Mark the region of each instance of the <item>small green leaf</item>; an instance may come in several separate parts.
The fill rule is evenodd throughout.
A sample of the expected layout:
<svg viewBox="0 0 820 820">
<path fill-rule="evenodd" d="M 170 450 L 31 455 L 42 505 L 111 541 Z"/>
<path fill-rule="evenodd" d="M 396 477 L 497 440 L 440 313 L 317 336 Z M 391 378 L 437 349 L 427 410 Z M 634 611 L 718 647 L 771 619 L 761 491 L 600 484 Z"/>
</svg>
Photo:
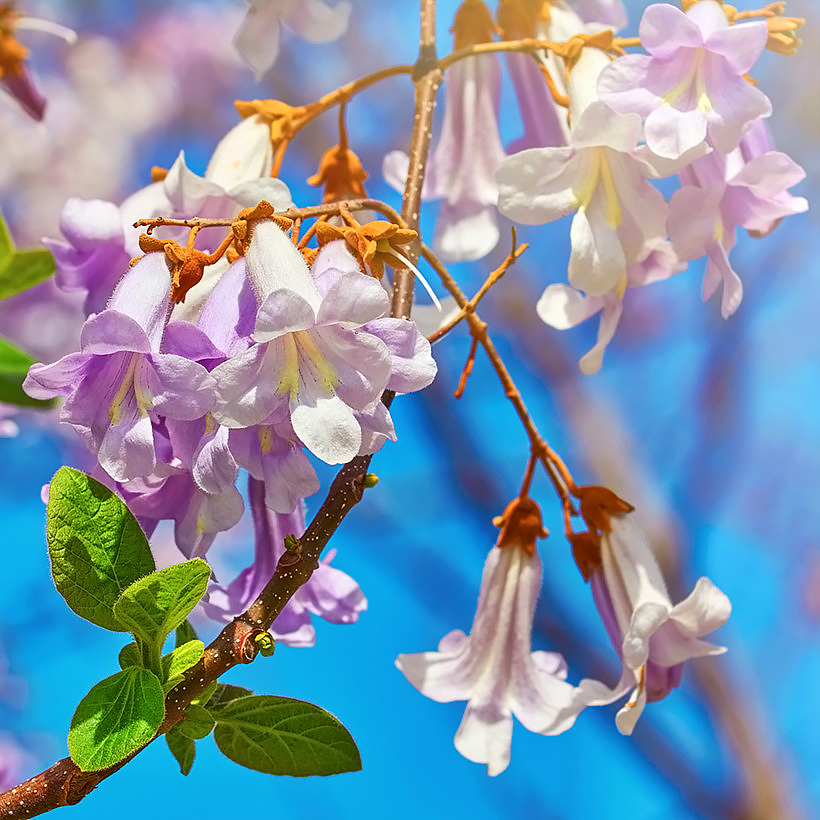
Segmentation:
<svg viewBox="0 0 820 820">
<path fill-rule="evenodd" d="M 165 694 L 184 679 L 183 673 L 195 665 L 203 655 L 204 649 L 204 642 L 195 639 L 179 647 L 162 657 L 162 673 L 163 687 Z"/>
<path fill-rule="evenodd" d="M 119 664 L 122 670 L 131 667 L 142 667 L 142 655 L 139 647 L 136 642 L 132 642 L 123 647 L 118 656 Z"/>
<path fill-rule="evenodd" d="M 334 716 L 317 706 L 300 700 L 271 696 L 250 696 L 236 699 L 221 708 L 214 716 L 217 722 L 214 737 L 220 751 L 233 761 L 248 768 L 270 774 L 300 776 L 337 774 L 361 769 L 360 754 L 350 733 Z"/>
<path fill-rule="evenodd" d="M 121 626 L 149 645 L 161 647 L 168 635 L 175 629 L 180 626 L 205 593 L 210 575 L 210 566 L 201 559 L 197 558 L 155 572 L 134 582 L 124 590 L 114 606 L 114 614 Z"/>
<path fill-rule="evenodd" d="M 238 698 L 245 697 L 253 695 L 253 691 L 244 687 L 230 684 L 217 683 L 215 692 L 208 701 L 203 701 L 203 704 L 207 703 L 209 711 L 215 714 L 229 703 Z"/>
<path fill-rule="evenodd" d="M 185 717 L 178 727 L 181 733 L 193 740 L 198 740 L 204 738 L 213 730 L 215 723 L 214 719 L 208 710 L 201 706 L 193 703 L 185 709 Z"/>
<path fill-rule="evenodd" d="M 113 631 L 127 631 L 114 616 L 113 609 L 122 592 L 137 579 L 153 571 L 155 566 L 148 542 L 133 514 L 114 493 L 91 477 L 67 467 L 61 467 L 50 483 L 47 511 L 48 522 L 46 534 L 51 562 L 52 573 L 57 589 L 74 612 L 93 623 Z"/>
<path fill-rule="evenodd" d="M 198 705 L 204 706 L 208 705 L 210 700 L 217 690 L 219 684 L 215 681 L 210 684 L 195 698 L 191 702 Z"/>
<path fill-rule="evenodd" d="M 175 646 L 178 648 L 184 644 L 197 639 L 197 634 L 189 620 L 185 620 L 176 630 L 175 641 Z"/>
<path fill-rule="evenodd" d="M 36 361 L 31 357 L 4 339 L 0 337 L 0 402 L 25 407 L 47 409 L 56 405 L 56 400 L 45 401 L 32 398 L 23 391 L 22 386 L 29 369 Z"/>
<path fill-rule="evenodd" d="M 52 276 L 56 270 L 55 260 L 51 253 L 45 248 L 19 250 L 6 256 L 4 261 L 0 262 L 0 299 L 4 299 L 31 288 Z"/>
<path fill-rule="evenodd" d="M 180 771 L 182 775 L 187 776 L 191 769 L 195 758 L 195 742 L 181 732 L 179 724 L 165 734 L 165 739 L 169 749 L 180 766 Z"/>
<path fill-rule="evenodd" d="M 159 679 L 149 670 L 132 667 L 119 672 L 95 685 L 79 704 L 72 719 L 68 737 L 68 748 L 72 759 L 83 771 L 94 771 L 107 768 L 126 758 L 148 743 L 154 736 L 164 717 L 164 697 Z"/>
</svg>

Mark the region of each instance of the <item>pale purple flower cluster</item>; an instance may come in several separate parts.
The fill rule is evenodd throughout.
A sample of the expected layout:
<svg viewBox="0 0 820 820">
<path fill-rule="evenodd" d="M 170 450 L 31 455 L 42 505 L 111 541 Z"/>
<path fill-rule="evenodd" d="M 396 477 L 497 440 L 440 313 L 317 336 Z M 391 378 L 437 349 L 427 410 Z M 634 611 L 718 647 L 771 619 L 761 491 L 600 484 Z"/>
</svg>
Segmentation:
<svg viewBox="0 0 820 820">
<path fill-rule="evenodd" d="M 498 168 L 499 210 L 513 220 L 529 224 L 547 223 L 572 213 L 569 285 L 553 284 L 546 289 L 536 308 L 543 321 L 561 330 L 602 312 L 596 345 L 579 361 L 582 372 L 589 374 L 599 371 L 603 354 L 617 327 L 626 291 L 682 272 L 693 258 L 708 257 L 702 295 L 708 300 L 722 285 L 721 313 L 727 318 L 741 303 L 742 285 L 728 258 L 739 227 L 758 237 L 773 229 L 782 217 L 807 210 L 807 201 L 786 191 L 805 176 L 801 168 L 781 152 L 773 151 L 763 119 L 771 114 L 770 100 L 744 78 L 766 46 L 768 31 L 765 21 L 730 25 L 718 0 L 700 0 L 687 13 L 667 4 L 648 6 L 640 23 L 640 39 L 648 55 L 626 55 L 610 61 L 602 51 L 587 47 L 569 75 L 570 129 L 566 146 L 555 143 L 553 130 L 547 147 L 534 147 L 506 158 Z M 569 8 L 552 8 L 553 30 L 560 24 L 564 34 L 592 31 Z M 678 174 L 682 187 L 667 201 L 649 180 Z"/>
<path fill-rule="evenodd" d="M 68 243 L 52 243 L 61 287 L 85 292 L 87 319 L 82 330 L 80 351 L 31 368 L 24 387 L 37 398 L 64 397 L 59 417 L 77 431 L 98 460 L 97 477 L 118 490 L 150 536 L 160 520 L 173 520 L 176 546 L 188 557 L 205 555 L 219 533 L 236 526 L 246 506 L 236 484 L 241 468 L 250 473 L 249 498 L 256 537 L 255 563 L 228 585 L 214 583 L 207 612 L 224 621 L 246 608 L 272 573 L 288 532 L 300 535 L 304 528 L 304 498 L 320 490 L 311 456 L 335 465 L 374 451 L 396 436 L 390 414 L 380 398 L 386 389 L 404 394 L 428 386 L 436 371 L 429 344 L 413 322 L 389 317 L 389 297 L 379 281 L 364 273 L 341 240 L 324 246 L 310 269 L 289 237 L 269 218 L 250 221 L 245 255 L 229 266 L 226 259 L 214 264 L 184 305 L 172 305 L 169 266 L 164 252 L 149 252 L 128 269 L 128 257 L 137 250 L 129 223 L 139 215 L 234 216 L 241 207 L 268 197 L 281 209 L 291 205 L 286 186 L 268 175 L 270 158 L 257 138 L 259 124 L 246 119 L 219 145 L 203 178 L 189 172 L 181 155 L 167 175 L 120 206 L 98 201 L 69 200 L 64 211 L 63 231 Z M 275 623 L 275 634 L 296 645 L 312 644 L 311 613 L 340 624 L 354 622 L 367 603 L 355 582 L 326 561 Z"/>
</svg>

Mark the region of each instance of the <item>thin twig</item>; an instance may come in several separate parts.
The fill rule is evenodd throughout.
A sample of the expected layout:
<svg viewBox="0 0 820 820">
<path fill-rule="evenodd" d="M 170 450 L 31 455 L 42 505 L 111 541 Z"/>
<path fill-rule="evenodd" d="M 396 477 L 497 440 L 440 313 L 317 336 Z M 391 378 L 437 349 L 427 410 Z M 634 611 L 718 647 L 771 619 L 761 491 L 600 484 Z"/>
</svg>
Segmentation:
<svg viewBox="0 0 820 820">
<path fill-rule="evenodd" d="M 454 395 L 454 399 L 460 399 L 463 395 L 466 388 L 467 380 L 473 369 L 475 361 L 475 357 L 477 352 L 478 337 L 474 335 L 472 341 L 469 353 L 460 377 L 458 385 Z"/>
<path fill-rule="evenodd" d="M 408 173 L 402 203 L 401 216 L 410 228 L 418 230 L 422 188 L 429 149 L 437 93 L 443 77 L 436 55 L 435 14 L 435 0 L 422 0 L 420 20 L 420 45 L 419 56 L 413 73 L 415 97 L 415 114 L 410 144 Z M 410 269 L 395 269 L 393 284 L 392 315 L 399 318 L 410 318 L 413 297 L 414 275 Z M 418 253 L 411 252 L 410 258 L 413 262 Z"/>
<path fill-rule="evenodd" d="M 475 310 L 465 310 L 469 301 L 449 272 L 430 248 L 422 244 L 422 256 L 438 274 L 442 283 L 465 313 L 465 319 L 470 326 L 471 332 L 483 347 L 492 364 L 509 400 L 513 405 L 528 435 L 533 451 L 538 454 L 551 481 L 563 504 L 574 513 L 574 509 L 570 496 L 570 488 L 561 473 L 556 467 L 552 460 L 554 453 L 541 436 L 514 381 L 490 337 L 486 330 L 487 326 L 479 317 Z"/>
<path fill-rule="evenodd" d="M 529 246 L 527 242 L 517 247 L 515 226 L 511 226 L 512 238 L 512 249 L 502 264 L 492 272 L 477 293 L 459 313 L 427 337 L 431 344 L 441 339 L 463 320 L 468 312 L 474 312 L 478 304 L 491 289 Z"/>
</svg>

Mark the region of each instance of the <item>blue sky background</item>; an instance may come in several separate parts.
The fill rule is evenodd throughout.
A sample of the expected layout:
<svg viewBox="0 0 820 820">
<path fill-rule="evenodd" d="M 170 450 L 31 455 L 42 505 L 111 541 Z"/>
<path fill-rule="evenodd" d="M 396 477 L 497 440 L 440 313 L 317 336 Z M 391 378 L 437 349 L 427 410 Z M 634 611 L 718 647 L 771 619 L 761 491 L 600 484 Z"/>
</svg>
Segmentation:
<svg viewBox="0 0 820 820">
<path fill-rule="evenodd" d="M 370 605 L 355 627 L 317 624 L 318 644 L 309 650 L 278 647 L 275 656 L 231 673 L 230 682 L 319 703 L 348 725 L 362 752 L 363 772 L 325 779 L 270 778 L 225 762 L 210 739 L 200 743 L 190 777 L 182 779 L 162 741 L 154 744 L 70 812 L 75 818 L 167 816 L 171 800 L 182 818 L 264 813 L 301 818 L 437 817 L 512 818 L 724 818 L 769 777 L 799 817 L 820 814 L 817 738 L 820 721 L 820 512 L 816 502 L 820 450 L 817 213 L 789 218 L 766 240 L 741 237 L 731 258 L 745 285 L 744 302 L 730 321 L 721 320 L 717 304 L 700 302 L 701 266 L 635 295 L 598 376 L 583 378 L 574 363 L 594 341 L 595 324 L 560 333 L 541 325 L 531 308 L 546 283 L 566 280 L 568 220 L 519 234 L 534 246 L 481 307 L 542 432 L 582 483 L 606 482 L 636 505 L 667 566 L 679 566 L 679 598 L 705 573 L 733 599 L 733 617 L 714 639 L 730 648 L 726 655 L 687 670 L 680 690 L 648 708 L 632 739 L 616 733 L 613 709 L 589 709 L 563 737 L 545 738 L 514 730 L 511 767 L 497 779 L 458 755 L 451 744 L 464 704 L 438 704 L 421 697 L 392 665 L 397 653 L 433 649 L 445 632 L 471 624 L 483 561 L 497 534 L 490 521 L 516 492 L 527 460 L 527 442 L 486 361 L 479 355 L 463 400 L 451 400 L 470 342 L 462 329 L 435 346 L 440 373 L 432 388 L 393 405 L 399 441 L 373 458 L 380 481 L 335 535 L 336 565 L 358 579 Z M 114 672 L 122 638 L 92 627 L 68 611 L 49 579 L 40 488 L 62 463 L 80 463 L 76 444 L 40 420 L 24 419 L 17 439 L 0 439 L 0 513 L 8 558 L 0 591 L 0 641 L 12 674 L 27 681 L 27 697 L 0 705 L 0 729 L 14 734 L 31 755 L 32 774 L 65 754 L 65 732 L 76 704 L 96 681 Z M 123 169 L 122 195 L 146 183 L 151 165 L 169 166 L 182 147 L 192 168 L 201 172 L 216 140 L 233 121 L 231 99 L 276 96 L 293 103 L 309 101 L 343 81 L 392 62 L 413 62 L 416 4 L 354 1 L 353 30 L 337 44 L 310 47 L 286 38 L 278 65 L 261 84 L 237 63 L 207 121 L 173 120 L 136 140 L 133 165 Z M 545 570 L 533 648 L 560 649 L 569 659 L 572 681 L 593 672 L 616 678 L 615 658 L 563 537 L 559 505 L 540 475 L 533 488 L 553 536 L 540 545 Z M 807 168 L 811 178 L 792 191 L 812 200 L 817 188 L 818 9 L 811 0 L 793 0 L 786 13 L 810 17 L 800 56 L 765 55 L 755 75 L 775 104 L 772 126 L 778 146 Z M 348 106 L 350 141 L 371 171 L 370 192 L 398 204 L 377 171 L 385 151 L 405 145 L 411 115 L 409 82 L 399 77 Z M 52 17 L 104 34 L 127 49 L 160 16 L 194 4 L 178 2 L 112 3 L 42 3 Z M 315 170 L 316 156 L 335 141 L 334 114 L 308 129 L 282 174 L 300 203 L 316 202 L 317 192 L 299 181 Z M 505 252 L 504 240 L 493 258 L 454 268 L 466 291 L 474 290 Z M 237 568 L 246 563 L 251 542 L 241 538 L 217 560 Z M 520 124 L 505 85 L 502 132 L 509 142 Z M 446 51 L 455 2 L 440 2 L 440 52 Z M 0 203 L 21 224 L 16 190 L 1 190 Z M 240 13 L 242 3 L 209 3 L 207 9 Z M 627 2 L 635 26 L 644 2 Z M 436 211 L 432 207 L 422 226 L 429 235 Z M 93 179 L 78 196 L 98 196 Z"/>
</svg>

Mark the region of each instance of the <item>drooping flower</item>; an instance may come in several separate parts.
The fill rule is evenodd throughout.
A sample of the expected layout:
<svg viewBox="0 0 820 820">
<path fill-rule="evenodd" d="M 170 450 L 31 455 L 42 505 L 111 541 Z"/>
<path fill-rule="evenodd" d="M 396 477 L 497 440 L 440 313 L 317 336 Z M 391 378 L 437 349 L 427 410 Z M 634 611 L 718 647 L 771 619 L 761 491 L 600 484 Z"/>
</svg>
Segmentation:
<svg viewBox="0 0 820 820">
<path fill-rule="evenodd" d="M 658 281 L 685 270 L 688 262 L 680 260 L 670 242 L 664 241 L 659 243 L 642 262 L 628 266 L 626 278 L 602 296 L 585 295 L 566 284 L 559 283 L 548 285 L 537 302 L 536 311 L 540 319 L 555 329 L 564 330 L 577 325 L 596 314 L 601 313 L 596 343 L 579 361 L 579 368 L 584 375 L 592 375 L 600 370 L 606 348 L 613 338 L 623 312 L 623 304 L 628 290 Z"/>
<path fill-rule="evenodd" d="M 729 617 L 731 610 L 729 599 L 706 576 L 699 579 L 690 595 L 678 604 L 672 604 L 662 573 L 649 543 L 631 514 L 631 506 L 604 487 L 581 487 L 581 512 L 590 528 L 588 533 L 577 534 L 573 540 L 576 556 L 583 555 L 578 565 L 590 583 L 595 603 L 610 638 L 622 661 L 622 679 L 611 689 L 599 681 L 584 679 L 578 684 L 577 703 L 584 706 L 612 703 L 631 691 L 629 698 L 616 716 L 616 725 L 623 734 L 631 734 L 647 702 L 662 699 L 681 682 L 684 661 L 693 658 L 721 654 L 727 650 L 700 639 L 721 626 Z"/>
<path fill-rule="evenodd" d="M 203 366 L 177 355 L 160 352 L 160 344 L 169 308 L 170 280 L 164 254 L 148 254 L 120 280 L 107 309 L 87 320 L 81 333 L 81 351 L 67 355 L 55 363 L 32 365 L 23 387 L 33 398 L 67 397 L 60 410 L 60 420 L 71 424 L 98 458 L 103 468 L 117 481 L 126 481 L 151 474 L 157 462 L 152 421 L 159 415 L 185 420 L 203 417 L 213 404 L 215 383 Z"/>
<path fill-rule="evenodd" d="M 16 38 L 17 31 L 27 30 L 43 32 L 57 37 L 70 44 L 76 42 L 77 36 L 73 30 L 47 20 L 22 16 L 14 10 L 14 4 L 9 2 L 0 5 L 0 86 L 19 103 L 29 116 L 36 120 L 42 120 L 47 102 L 32 80 L 26 61 L 28 50 Z"/>
<path fill-rule="evenodd" d="M 567 666 L 559 653 L 531 650 L 531 634 L 536 603 L 541 581 L 541 563 L 535 548 L 535 538 L 546 536 L 537 505 L 530 499 L 516 499 L 495 523 L 503 528 L 497 545 L 492 548 L 485 563 L 477 609 L 469 637 L 458 629 L 446 635 L 439 644 L 438 651 L 399 655 L 395 663 L 411 684 L 427 697 L 440 702 L 468 700 L 465 714 L 455 738 L 455 746 L 460 753 L 474 762 L 485 763 L 491 776 L 501 773 L 509 766 L 513 715 L 529 730 L 543 734 L 557 734 L 571 727 L 577 714 L 573 709 L 574 687 L 566 682 Z"/>
<path fill-rule="evenodd" d="M 321 294 L 316 282 L 328 277 L 327 256 L 319 253 L 312 274 L 299 252 L 273 220 L 263 219 L 254 222 L 245 260 L 247 274 L 259 302 L 253 333 L 255 344 L 217 367 L 213 372 L 219 386 L 213 417 L 228 428 L 244 428 L 288 419 L 300 441 L 319 458 L 329 463 L 343 463 L 359 453 L 364 436 L 355 412 L 370 410 L 390 383 L 394 360 L 386 343 L 364 325 L 387 314 L 388 296 L 376 280 L 362 273 L 353 259 L 354 270 L 346 270 Z M 425 386 L 436 372 L 427 348 L 426 357 L 432 365 Z M 416 358 L 425 356 L 422 348 Z"/>
<path fill-rule="evenodd" d="M 482 258 L 492 251 L 499 239 L 495 210 L 498 192 L 494 174 L 505 154 L 498 130 L 500 67 L 496 55 L 484 54 L 459 61 L 448 70 L 445 82 L 445 102 L 442 132 L 428 162 L 422 193 L 423 200 L 444 200 L 436 225 L 433 246 L 439 256 L 446 262 L 470 261 Z M 486 5 L 478 0 L 466 0 L 459 9 L 453 28 L 457 48 L 491 39 L 495 27 Z M 393 151 L 384 158 L 383 171 L 386 181 L 400 192 L 404 190 L 408 169 L 408 156 L 400 151 Z"/>
<path fill-rule="evenodd" d="M 640 119 L 636 114 L 619 114 L 595 98 L 594 83 L 600 70 L 607 62 L 606 56 L 595 48 L 585 48 L 570 76 L 572 126 L 569 146 L 531 149 L 508 157 L 500 166 L 497 176 L 499 187 L 499 211 L 513 220 L 527 224 L 538 224 L 552 221 L 576 211 L 570 230 L 572 248 L 569 266 L 569 283 L 592 296 L 603 296 L 617 287 L 622 287 L 629 266 L 643 261 L 666 237 L 667 202 L 648 179 L 659 175 L 657 170 L 640 151 L 638 145 L 642 135 Z"/>
<path fill-rule="evenodd" d="M 234 40 L 237 50 L 259 79 L 271 68 L 278 54 L 281 24 L 283 24 L 305 40 L 318 43 L 328 42 L 337 39 L 347 30 L 351 7 L 350 1 L 341 0 L 331 7 L 320 0 L 248 0 L 251 7 Z"/>
<path fill-rule="evenodd" d="M 284 537 L 289 534 L 300 537 L 305 531 L 305 507 L 301 502 L 291 514 L 278 514 L 271 511 L 265 502 L 267 491 L 263 481 L 249 478 L 248 495 L 254 525 L 255 539 L 254 564 L 244 569 L 229 585 L 211 584 L 208 601 L 202 605 L 206 613 L 216 620 L 227 621 L 245 610 L 255 599 L 272 576 L 279 560 L 285 550 Z M 309 579 L 293 596 L 270 628 L 274 638 L 290 646 L 313 646 L 317 637 L 310 615 L 316 615 L 331 623 L 338 624 L 356 623 L 361 612 L 367 608 L 367 601 L 357 584 L 350 576 L 330 565 L 335 553 L 333 549 L 320 563 Z"/>
<path fill-rule="evenodd" d="M 614 60 L 601 74 L 598 85 L 601 98 L 619 112 L 639 114 L 645 118 L 646 143 L 659 156 L 675 159 L 707 140 L 720 152 L 727 153 L 737 146 L 745 129 L 756 119 L 771 115 L 771 103 L 765 95 L 746 81 L 745 76 L 766 46 L 768 28 L 765 22 L 749 22 L 730 26 L 721 4 L 715 0 L 700 0 L 685 13 L 671 5 L 655 4 L 646 8 L 640 26 L 641 43 L 652 55 L 627 55 Z"/>
<path fill-rule="evenodd" d="M 808 210 L 808 203 L 804 198 L 791 196 L 786 189 L 804 179 L 805 172 L 785 154 L 775 151 L 767 151 L 744 162 L 742 151 L 737 150 L 727 157 L 715 152 L 696 161 L 680 175 L 685 185 L 672 195 L 668 223 L 669 235 L 680 257 L 688 260 L 707 255 L 707 262 L 703 286 L 703 299 L 708 301 L 722 285 L 721 314 L 725 319 L 736 310 L 742 298 L 743 289 L 741 279 L 730 264 L 729 253 L 736 243 L 736 227 L 743 227 L 758 236 L 766 235 L 783 217 Z"/>
</svg>

